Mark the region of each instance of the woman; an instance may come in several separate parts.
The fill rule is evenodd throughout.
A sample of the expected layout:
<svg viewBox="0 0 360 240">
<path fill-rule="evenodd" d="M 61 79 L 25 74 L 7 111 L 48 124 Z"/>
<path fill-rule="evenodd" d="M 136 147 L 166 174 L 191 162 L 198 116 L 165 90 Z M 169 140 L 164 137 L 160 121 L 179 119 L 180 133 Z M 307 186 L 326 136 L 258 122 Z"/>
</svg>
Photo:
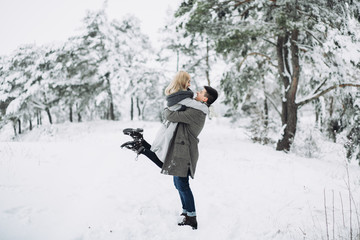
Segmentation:
<svg viewBox="0 0 360 240">
<path fill-rule="evenodd" d="M 167 106 L 169 110 L 174 111 L 184 110 L 185 107 L 189 107 L 200 110 L 206 114 L 208 114 L 208 107 L 201 103 L 193 99 L 194 93 L 189 89 L 191 80 L 190 76 L 187 72 L 183 71 L 179 71 L 176 75 L 173 80 L 165 90 L 165 93 L 167 102 Z M 151 149 L 156 155 L 163 163 L 166 156 L 169 144 L 173 136 L 173 134 L 178 124 L 170 122 L 165 119 L 164 123 L 159 130 L 151 147 Z"/>
<path fill-rule="evenodd" d="M 165 120 L 159 130 L 152 145 L 150 145 L 147 141 L 143 139 L 142 133 L 143 129 L 134 129 L 128 128 L 123 130 L 124 134 L 129 135 L 134 138 L 134 141 L 124 143 L 121 147 L 125 147 L 134 151 L 138 154 L 144 154 L 159 167 L 162 168 L 164 160 L 166 156 L 170 142 L 178 123 L 173 123 Z M 167 106 L 169 110 L 174 111 L 184 110 L 187 106 L 201 111 L 205 114 L 208 114 L 208 107 L 200 102 L 193 99 L 194 93 L 189 88 L 191 85 L 191 77 L 186 71 L 179 71 L 165 90 L 166 99 L 167 101 Z"/>
</svg>

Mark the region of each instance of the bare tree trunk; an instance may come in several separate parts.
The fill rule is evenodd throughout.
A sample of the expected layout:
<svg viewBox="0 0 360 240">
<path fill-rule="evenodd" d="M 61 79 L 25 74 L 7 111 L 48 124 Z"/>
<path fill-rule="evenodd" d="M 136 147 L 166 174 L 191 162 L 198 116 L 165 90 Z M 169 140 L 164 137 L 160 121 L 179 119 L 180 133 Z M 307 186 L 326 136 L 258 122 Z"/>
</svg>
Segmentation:
<svg viewBox="0 0 360 240">
<path fill-rule="evenodd" d="M 18 133 L 21 134 L 22 133 L 21 126 L 21 120 L 19 119 L 17 119 L 18 125 Z"/>
<path fill-rule="evenodd" d="M 269 113 L 268 102 L 266 94 L 264 94 L 265 98 L 264 99 L 264 117 L 265 115 L 264 124 L 264 128 L 267 129 L 268 129 L 269 121 Z M 263 89 L 265 93 L 265 81 L 263 77 L 262 81 Z"/>
<path fill-rule="evenodd" d="M 29 130 L 31 131 L 33 129 L 31 117 L 29 120 Z"/>
<path fill-rule="evenodd" d="M 285 136 L 285 129 L 287 125 L 287 109 L 288 111 L 287 105 L 286 92 L 289 86 L 289 79 L 285 72 L 285 61 L 287 58 L 287 56 L 284 56 L 284 51 L 285 45 L 287 41 L 287 37 L 282 36 L 278 36 L 276 50 L 277 48 L 278 69 L 279 74 L 281 79 L 283 83 L 282 110 L 281 115 L 283 136 L 284 134 Z M 286 137 L 284 136 L 278 142 L 276 150 L 283 150 L 284 148 L 284 142 L 280 142 Z"/>
<path fill-rule="evenodd" d="M 330 119 L 332 117 L 334 110 L 334 99 L 331 95 L 330 97 L 329 112 Z"/>
<path fill-rule="evenodd" d="M 111 89 L 110 78 L 109 80 L 110 76 L 110 74 L 108 71 L 105 75 L 105 77 L 107 85 L 107 91 L 109 99 L 109 115 L 111 116 L 109 116 L 111 120 L 115 120 L 114 107 L 113 101 L 113 97 Z"/>
<path fill-rule="evenodd" d="M 46 106 L 45 110 L 47 113 L 49 120 L 50 124 L 54 123 L 52 121 L 52 117 L 50 111 L 51 110 L 47 107 Z"/>
<path fill-rule="evenodd" d="M 110 106 L 110 118 L 111 120 L 115 120 L 114 110 L 114 106 L 112 101 L 111 99 Z"/>
<path fill-rule="evenodd" d="M 336 135 L 340 128 L 339 123 L 339 119 L 335 118 L 333 118 L 334 106 L 334 97 L 330 95 L 329 100 L 330 100 L 329 105 L 329 120 L 326 121 L 326 129 L 328 133 L 331 140 L 335 143 L 336 143 Z"/>
<path fill-rule="evenodd" d="M 315 111 L 315 124 L 320 130 L 321 124 L 320 125 L 321 110 L 320 103 L 319 99 L 315 99 L 314 101 L 315 103 L 314 102 L 315 107 L 314 105 Z"/>
<path fill-rule="evenodd" d="M 36 112 L 37 126 L 38 126 L 42 124 L 41 114 L 40 110 L 36 110 Z"/>
<path fill-rule="evenodd" d="M 286 71 L 285 66 L 285 60 L 287 60 L 287 57 L 285 53 L 284 55 L 284 48 L 286 48 L 285 44 L 287 43 L 288 37 L 278 36 L 277 44 L 276 49 L 277 49 L 278 69 L 279 74 L 281 79 L 283 83 L 283 88 L 282 105 L 282 109 L 281 118 L 283 127 L 286 124 L 287 120 L 287 102 L 285 98 L 287 89 L 288 89 L 290 80 L 289 81 L 288 75 L 284 72 Z"/>
<path fill-rule="evenodd" d="M 208 84 L 209 87 L 210 85 L 210 78 L 209 73 L 210 69 L 209 56 L 209 39 L 206 39 L 206 76 Z"/>
<path fill-rule="evenodd" d="M 69 118 L 70 122 L 73 122 L 73 111 L 71 103 L 69 106 Z"/>
<path fill-rule="evenodd" d="M 287 117 L 287 123 L 284 127 L 283 134 L 282 138 L 278 141 L 277 145 L 276 150 L 283 151 L 281 150 L 288 151 L 289 151 L 294 139 L 296 131 L 297 123 L 297 112 L 298 108 L 297 108 L 296 104 L 288 104 L 287 107 L 288 114 Z"/>
<path fill-rule="evenodd" d="M 82 122 L 82 117 L 80 113 L 76 114 L 78 115 L 78 122 Z"/>
<path fill-rule="evenodd" d="M 133 118 L 134 116 L 133 117 L 134 112 L 133 108 L 134 110 L 134 106 L 133 97 L 131 97 L 131 105 L 130 112 L 131 120 L 133 120 Z"/>
<path fill-rule="evenodd" d="M 141 116 L 141 112 L 139 99 L 137 96 L 136 101 L 136 103 L 138 111 L 138 118 L 139 120 Z"/>
<path fill-rule="evenodd" d="M 297 44 L 298 37 L 299 31 L 296 29 L 291 32 L 291 37 L 290 46 L 291 52 L 292 74 L 291 73 L 288 65 L 287 64 L 287 55 L 285 49 L 287 49 L 285 38 L 279 37 L 278 39 L 277 52 L 278 56 L 279 68 L 278 66 L 279 73 L 283 80 L 285 92 L 283 98 L 282 104 L 283 108 L 282 113 L 283 135 L 281 139 L 279 139 L 277 145 L 276 150 L 282 150 L 289 151 L 292 143 L 295 136 L 297 124 L 297 117 L 298 105 L 295 103 L 298 84 L 300 74 L 299 55 L 299 50 Z M 287 71 L 289 77 L 291 75 L 291 83 L 287 80 L 289 80 L 285 71 Z"/>
</svg>

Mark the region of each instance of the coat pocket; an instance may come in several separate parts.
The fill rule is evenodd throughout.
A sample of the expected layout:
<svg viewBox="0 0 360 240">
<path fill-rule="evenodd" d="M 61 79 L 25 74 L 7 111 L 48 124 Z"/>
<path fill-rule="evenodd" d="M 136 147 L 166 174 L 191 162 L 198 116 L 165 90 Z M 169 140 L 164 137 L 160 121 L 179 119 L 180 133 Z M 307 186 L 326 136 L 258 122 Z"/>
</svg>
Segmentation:
<svg viewBox="0 0 360 240">
<path fill-rule="evenodd" d="M 184 140 L 179 140 L 175 142 L 174 151 L 174 157 L 180 159 L 190 159 L 190 146 L 188 142 Z"/>
</svg>

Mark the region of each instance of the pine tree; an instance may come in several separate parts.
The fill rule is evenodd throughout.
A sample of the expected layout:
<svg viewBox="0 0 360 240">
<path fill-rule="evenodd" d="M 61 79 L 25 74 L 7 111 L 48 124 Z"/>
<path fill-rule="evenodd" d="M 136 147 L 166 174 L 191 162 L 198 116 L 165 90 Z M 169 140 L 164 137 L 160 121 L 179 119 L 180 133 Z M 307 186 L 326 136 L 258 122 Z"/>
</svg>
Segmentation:
<svg viewBox="0 0 360 240">
<path fill-rule="evenodd" d="M 155 56 L 152 51 L 148 38 L 140 30 L 139 20 L 131 16 L 127 16 L 120 21 L 115 20 L 109 21 L 104 8 L 98 11 L 88 12 L 84 19 L 82 31 L 61 45 L 55 46 L 44 46 L 38 47 L 30 45 L 19 48 L 9 57 L 1 57 L 0 74 L 0 89 L 1 125 L 5 124 L 10 121 L 14 122 L 14 131 L 21 129 L 21 121 L 29 121 L 29 128 L 32 128 L 32 118 L 36 115 L 38 124 L 42 122 L 41 111 L 45 111 L 50 123 L 74 119 L 73 115 L 77 114 L 78 121 L 95 118 L 118 119 L 124 111 L 124 103 L 131 97 L 135 97 L 139 116 L 144 117 L 145 106 L 153 106 L 160 96 L 158 89 L 158 80 L 164 77 L 159 71 L 147 66 L 150 61 L 154 61 Z"/>
<path fill-rule="evenodd" d="M 4 122 L 12 121 L 13 123 L 15 135 L 17 134 L 16 125 L 18 126 L 18 133 L 21 133 L 21 126 L 22 120 L 29 120 L 31 126 L 31 121 L 32 115 L 36 108 L 33 103 L 34 95 L 37 94 L 39 89 L 38 82 L 42 79 L 37 73 L 37 65 L 40 58 L 41 60 L 42 49 L 37 47 L 34 45 L 24 45 L 12 53 L 8 58 L 3 68 L 4 72 L 1 85 L 2 101 L 4 106 L 6 108 Z"/>
<path fill-rule="evenodd" d="M 214 41 L 201 33 L 185 31 L 184 26 L 181 24 L 177 27 L 178 22 L 174 19 L 168 19 L 168 24 L 162 29 L 163 33 L 163 37 L 164 49 L 168 49 L 172 51 L 169 55 L 176 56 L 176 72 L 183 68 L 193 76 L 195 76 L 192 82 L 195 88 L 200 88 L 201 84 L 206 85 L 211 85 L 214 79 L 212 74 L 213 66 L 217 60 L 215 49 Z M 178 17 L 178 13 L 174 15 Z"/>
<path fill-rule="evenodd" d="M 345 38 L 355 43 L 359 41 L 355 31 L 349 27 L 356 11 L 359 9 L 359 2 L 345 1 L 312 0 L 308 1 L 286 0 L 255 0 L 245 1 L 191 0 L 183 2 L 178 11 L 179 20 L 185 27 L 187 31 L 205 34 L 216 41 L 216 50 L 226 58 L 228 63 L 234 66 L 225 75 L 222 85 L 229 101 L 236 107 L 246 92 L 248 87 L 255 83 L 243 78 L 237 72 L 246 70 L 246 65 L 242 70 L 243 60 L 255 56 L 263 58 L 268 63 L 263 65 L 264 69 L 259 71 L 270 72 L 273 76 L 268 77 L 278 86 L 276 92 L 280 92 L 282 136 L 277 142 L 277 150 L 289 150 L 296 132 L 298 108 L 339 87 L 355 86 L 359 87 L 354 78 L 360 72 L 356 66 L 359 61 L 358 56 L 351 56 L 339 55 L 344 50 L 337 38 Z M 261 78 L 257 78 L 257 86 L 261 86 Z M 354 64 L 348 64 L 352 60 Z M 312 80 L 316 82 L 310 84 Z M 355 25 L 359 25 L 358 21 Z"/>
<path fill-rule="evenodd" d="M 148 101 L 151 101 L 156 99 L 158 95 L 156 88 L 158 83 L 156 82 L 161 75 L 158 70 L 157 70 L 149 66 L 154 64 L 153 63 L 155 56 L 154 52 L 150 44 L 148 37 L 141 32 L 140 26 L 140 22 L 135 16 L 127 15 L 120 20 L 122 21 L 113 21 L 112 25 L 116 31 L 114 40 L 115 46 L 119 46 L 113 53 L 109 62 L 113 65 L 113 88 L 116 89 L 114 98 L 117 98 L 116 102 L 120 102 L 126 100 L 130 100 L 130 104 L 129 109 L 132 114 L 136 108 L 138 119 L 144 118 L 144 109 Z M 125 114 L 124 107 L 118 106 L 118 112 Z M 132 119 L 134 119 L 134 115 L 130 114 Z"/>
</svg>

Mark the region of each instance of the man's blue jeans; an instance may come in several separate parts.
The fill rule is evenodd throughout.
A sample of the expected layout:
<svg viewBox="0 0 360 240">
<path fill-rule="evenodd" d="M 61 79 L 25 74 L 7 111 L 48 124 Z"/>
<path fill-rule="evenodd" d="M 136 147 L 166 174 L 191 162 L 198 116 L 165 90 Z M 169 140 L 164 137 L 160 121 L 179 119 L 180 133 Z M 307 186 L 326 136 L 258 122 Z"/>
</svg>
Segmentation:
<svg viewBox="0 0 360 240">
<path fill-rule="evenodd" d="M 195 206 L 194 199 L 192 192 L 189 185 L 189 175 L 186 177 L 182 177 L 174 176 L 173 181 L 174 179 L 174 184 L 179 193 L 182 205 L 183 211 L 183 213 L 186 213 L 188 217 L 189 216 L 196 216 Z M 163 164 L 158 158 L 156 154 L 150 150 L 151 146 L 147 141 L 143 140 L 142 139 L 142 144 L 145 148 L 141 153 L 145 155 L 152 161 L 160 168 L 162 168 Z"/>
<path fill-rule="evenodd" d="M 183 213 L 185 213 L 189 216 L 196 216 L 195 206 L 194 199 L 192 192 L 189 185 L 189 176 L 185 177 L 183 177 L 173 176 L 174 184 L 179 193 L 182 205 L 183 211 Z"/>
</svg>

